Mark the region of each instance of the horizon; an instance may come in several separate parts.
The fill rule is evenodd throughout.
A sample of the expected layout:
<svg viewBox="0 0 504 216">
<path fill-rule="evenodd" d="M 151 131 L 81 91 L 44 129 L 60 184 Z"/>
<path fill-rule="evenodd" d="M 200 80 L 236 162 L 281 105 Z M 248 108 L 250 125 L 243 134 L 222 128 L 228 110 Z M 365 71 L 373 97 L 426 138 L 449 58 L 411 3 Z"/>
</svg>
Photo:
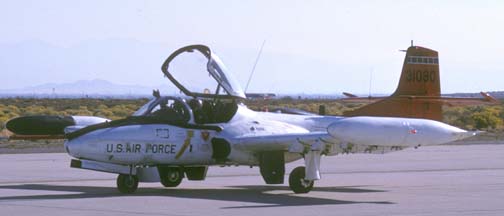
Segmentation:
<svg viewBox="0 0 504 216">
<path fill-rule="evenodd" d="M 124 85 L 101 79 L 94 79 L 92 80 L 81 80 L 71 83 L 48 83 L 35 86 L 32 86 L 21 89 L 0 90 L 0 98 L 10 98 L 14 97 L 31 98 L 142 98 L 151 97 L 152 91 L 156 89 L 161 90 L 161 95 L 170 95 L 174 96 L 187 97 L 180 92 L 168 91 L 165 89 L 157 87 L 142 86 L 134 85 Z M 250 92 L 246 94 L 263 94 L 270 93 L 275 94 L 275 98 L 279 99 L 285 97 L 299 97 L 313 99 L 319 98 L 322 99 L 346 98 L 342 93 L 287 93 L 265 92 Z M 94 88 L 96 83 L 105 84 L 113 90 L 112 92 L 102 92 L 96 91 L 90 92 L 80 91 L 80 92 L 73 90 L 69 92 L 64 92 L 58 91 L 58 88 L 53 88 L 53 86 L 62 86 L 66 87 L 75 85 L 79 83 L 86 83 L 92 85 L 89 87 Z M 454 92 L 452 93 L 443 93 L 442 95 L 448 96 L 463 95 L 471 95 L 471 97 L 481 97 L 479 92 Z M 389 96 L 393 93 L 356 93 L 355 95 L 362 97 L 372 96 L 376 97 L 381 96 Z M 144 91 L 114 91 L 114 88 L 122 89 L 126 86 L 138 89 L 142 88 Z M 493 96 L 499 99 L 504 97 L 504 91 L 487 91 Z"/>
</svg>

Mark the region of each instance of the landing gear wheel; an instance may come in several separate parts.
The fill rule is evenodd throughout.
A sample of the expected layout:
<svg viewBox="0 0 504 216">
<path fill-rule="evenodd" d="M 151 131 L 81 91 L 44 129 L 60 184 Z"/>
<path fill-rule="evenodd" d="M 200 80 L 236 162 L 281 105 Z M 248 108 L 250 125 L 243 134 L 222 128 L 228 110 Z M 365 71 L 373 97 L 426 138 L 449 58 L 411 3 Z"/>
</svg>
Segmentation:
<svg viewBox="0 0 504 216">
<path fill-rule="evenodd" d="M 303 179 L 305 178 L 305 167 L 301 166 L 297 167 L 290 173 L 289 178 L 289 186 L 293 192 L 298 194 L 301 193 L 307 193 L 311 191 L 313 187 L 314 183 L 314 181 L 307 180 Z"/>
<path fill-rule="evenodd" d="M 168 168 L 166 171 L 166 175 L 162 177 L 161 178 L 161 184 L 166 187 L 177 187 L 181 182 L 184 176 L 184 175 L 181 169 L 179 168 Z"/>
<path fill-rule="evenodd" d="M 117 179 L 117 188 L 121 193 L 125 193 L 127 194 L 135 192 L 138 187 L 138 177 L 134 175 L 119 174 L 118 178 Z"/>
</svg>

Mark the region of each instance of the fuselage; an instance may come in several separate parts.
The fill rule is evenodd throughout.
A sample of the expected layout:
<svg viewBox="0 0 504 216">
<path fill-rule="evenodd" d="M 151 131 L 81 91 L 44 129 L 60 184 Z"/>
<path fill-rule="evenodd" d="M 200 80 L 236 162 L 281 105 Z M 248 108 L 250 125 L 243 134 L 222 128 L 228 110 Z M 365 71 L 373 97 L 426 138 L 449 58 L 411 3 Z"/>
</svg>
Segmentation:
<svg viewBox="0 0 504 216">
<path fill-rule="evenodd" d="M 77 158 L 103 162 L 128 165 L 132 164 L 141 165 L 159 164 L 184 165 L 210 165 L 215 164 L 212 154 L 215 149 L 212 145 L 212 139 L 216 137 L 234 137 L 255 136 L 296 133 L 308 133 L 312 131 L 321 131 L 330 123 L 329 118 L 333 121 L 340 117 L 308 117 L 286 114 L 275 114 L 252 111 L 243 105 L 239 105 L 236 113 L 230 121 L 223 123 L 208 124 L 204 126 L 214 126 L 223 130 L 218 131 L 211 128 L 192 127 L 167 124 L 135 124 L 113 127 L 108 127 L 96 130 L 66 141 L 65 148 L 70 155 Z M 231 150 L 228 156 L 230 164 L 256 165 L 258 161 L 254 153 L 242 150 L 231 143 Z"/>
</svg>

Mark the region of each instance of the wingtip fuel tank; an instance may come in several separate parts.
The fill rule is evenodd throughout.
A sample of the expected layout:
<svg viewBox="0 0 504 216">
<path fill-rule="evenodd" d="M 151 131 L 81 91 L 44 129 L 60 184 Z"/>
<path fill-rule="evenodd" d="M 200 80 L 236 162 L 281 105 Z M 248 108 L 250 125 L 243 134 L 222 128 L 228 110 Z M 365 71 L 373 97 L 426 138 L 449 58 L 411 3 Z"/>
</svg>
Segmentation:
<svg viewBox="0 0 504 216">
<path fill-rule="evenodd" d="M 65 135 L 65 128 L 73 126 L 84 126 L 96 124 L 108 121 L 108 119 L 92 116 L 49 116 L 38 115 L 34 116 L 25 116 L 19 117 L 9 120 L 6 124 L 6 128 L 10 131 L 18 135 Z"/>
<path fill-rule="evenodd" d="M 332 136 L 344 142 L 348 142 L 365 145 L 390 146 L 404 146 L 408 147 L 424 145 L 437 145 L 467 138 L 476 135 L 476 132 L 471 132 L 436 121 L 423 119 L 405 118 L 373 117 L 351 117 L 342 119 L 331 124 L 328 128 L 328 133 Z"/>
</svg>

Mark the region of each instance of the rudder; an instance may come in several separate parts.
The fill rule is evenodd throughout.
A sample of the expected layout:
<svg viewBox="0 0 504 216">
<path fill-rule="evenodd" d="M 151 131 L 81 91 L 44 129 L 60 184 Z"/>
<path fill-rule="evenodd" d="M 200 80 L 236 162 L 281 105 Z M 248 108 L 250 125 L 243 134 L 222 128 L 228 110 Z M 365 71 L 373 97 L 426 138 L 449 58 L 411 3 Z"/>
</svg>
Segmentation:
<svg viewBox="0 0 504 216">
<path fill-rule="evenodd" d="M 433 50 L 417 46 L 411 46 L 407 50 L 398 87 L 392 96 L 440 96 L 440 82 L 439 67 L 438 52 Z"/>
<path fill-rule="evenodd" d="M 397 89 L 391 96 L 384 99 L 352 111 L 345 112 L 344 116 L 376 116 L 399 117 L 423 118 L 442 121 L 442 104 L 435 101 L 415 100 L 416 97 L 440 97 L 440 84 L 439 65 L 438 52 L 427 48 L 416 46 L 410 46 L 406 52 L 401 75 Z"/>
</svg>

